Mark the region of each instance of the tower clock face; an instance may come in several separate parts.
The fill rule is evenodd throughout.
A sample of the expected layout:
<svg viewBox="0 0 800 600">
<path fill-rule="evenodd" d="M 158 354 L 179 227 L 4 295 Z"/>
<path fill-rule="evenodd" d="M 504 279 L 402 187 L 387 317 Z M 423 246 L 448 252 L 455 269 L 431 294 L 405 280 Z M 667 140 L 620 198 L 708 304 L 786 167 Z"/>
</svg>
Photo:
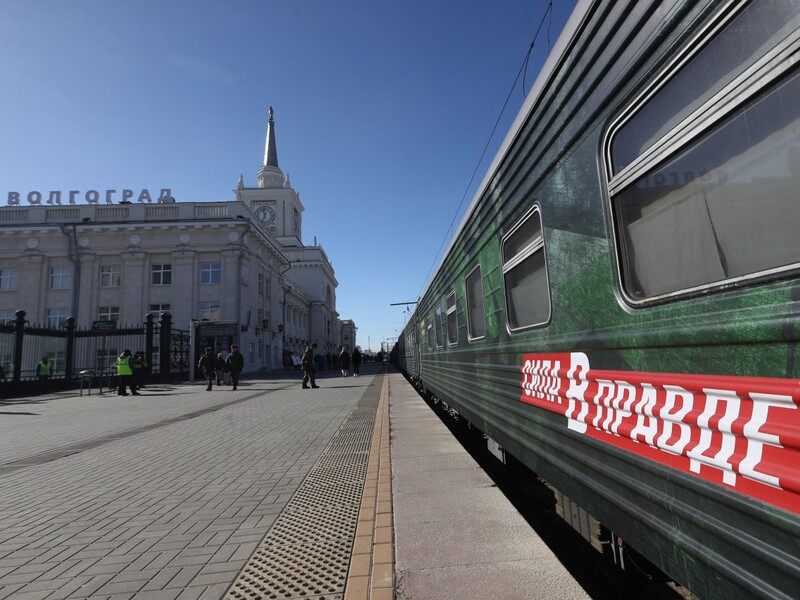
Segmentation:
<svg viewBox="0 0 800 600">
<path fill-rule="evenodd" d="M 273 224 L 275 220 L 276 215 L 275 211 L 271 206 L 263 205 L 256 210 L 256 215 L 264 225 L 268 226 Z"/>
</svg>

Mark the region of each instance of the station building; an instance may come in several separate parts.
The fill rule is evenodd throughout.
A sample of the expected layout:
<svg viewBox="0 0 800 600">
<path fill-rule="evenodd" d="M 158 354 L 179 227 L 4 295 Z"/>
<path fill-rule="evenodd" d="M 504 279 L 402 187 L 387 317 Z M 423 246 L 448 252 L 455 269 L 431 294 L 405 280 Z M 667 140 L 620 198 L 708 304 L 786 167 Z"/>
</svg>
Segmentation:
<svg viewBox="0 0 800 600">
<path fill-rule="evenodd" d="M 245 358 L 245 371 L 276 369 L 296 361 L 309 343 L 317 343 L 318 353 L 335 355 L 341 346 L 356 347 L 356 327 L 352 320 L 342 321 L 336 309 L 337 280 L 331 263 L 322 246 L 302 243 L 303 203 L 279 166 L 273 113 L 270 107 L 264 158 L 255 187 L 247 187 L 241 175 L 232 202 L 177 202 L 170 197 L 129 199 L 130 193 L 123 194 L 123 200 L 99 202 L 100 193 L 86 194 L 88 204 L 75 204 L 72 192 L 67 206 L 52 192 L 46 204 L 38 191 L 27 195 L 28 205 L 21 205 L 19 193 L 9 194 L 9 205 L 0 208 L 0 321 L 13 320 L 16 309 L 26 310 L 26 319 L 33 324 L 59 327 L 72 315 L 78 327 L 89 327 L 97 321 L 116 321 L 121 325 L 142 324 L 147 313 L 171 313 L 173 327 L 196 332 L 201 342 L 219 347 L 237 343 Z"/>
</svg>

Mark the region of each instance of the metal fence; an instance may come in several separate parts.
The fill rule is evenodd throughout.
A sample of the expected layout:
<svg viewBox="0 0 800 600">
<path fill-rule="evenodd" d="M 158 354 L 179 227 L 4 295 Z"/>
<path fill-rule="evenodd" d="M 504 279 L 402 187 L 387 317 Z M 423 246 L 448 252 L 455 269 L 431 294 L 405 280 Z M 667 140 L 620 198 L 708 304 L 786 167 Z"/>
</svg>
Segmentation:
<svg viewBox="0 0 800 600">
<path fill-rule="evenodd" d="M 119 327 L 113 322 L 95 322 L 91 328 L 77 329 L 72 318 L 68 318 L 62 327 L 50 328 L 30 325 L 25 319 L 25 311 L 18 310 L 14 321 L 0 324 L 0 361 L 5 381 L 16 383 L 47 380 L 74 381 L 84 374 L 101 379 L 116 376 L 116 359 L 125 349 L 144 352 L 148 375 L 161 379 L 186 378 L 189 372 L 189 332 L 172 329 L 170 313 L 162 313 L 158 322 L 153 314 L 147 314 L 144 325 Z M 49 365 L 49 376 L 45 377 L 39 366 L 45 356 Z"/>
</svg>

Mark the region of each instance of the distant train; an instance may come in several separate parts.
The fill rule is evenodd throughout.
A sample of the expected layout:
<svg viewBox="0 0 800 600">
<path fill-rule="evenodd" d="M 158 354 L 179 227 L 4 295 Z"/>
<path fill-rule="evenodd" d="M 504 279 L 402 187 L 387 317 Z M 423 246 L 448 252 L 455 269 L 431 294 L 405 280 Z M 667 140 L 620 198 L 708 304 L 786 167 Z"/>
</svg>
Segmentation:
<svg viewBox="0 0 800 600">
<path fill-rule="evenodd" d="M 800 598 L 800 188 L 800 0 L 580 0 L 394 349 L 398 364 L 416 385 L 481 430 L 495 447 L 513 456 L 556 490 L 561 513 L 590 539 L 622 561 L 629 547 L 701 598 Z"/>
</svg>

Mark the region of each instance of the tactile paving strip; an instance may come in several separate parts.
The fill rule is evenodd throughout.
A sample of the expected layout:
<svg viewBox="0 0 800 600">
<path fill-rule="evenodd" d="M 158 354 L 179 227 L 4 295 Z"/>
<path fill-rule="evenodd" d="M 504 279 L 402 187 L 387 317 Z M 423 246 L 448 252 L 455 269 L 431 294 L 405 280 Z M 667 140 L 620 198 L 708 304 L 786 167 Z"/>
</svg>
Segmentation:
<svg viewBox="0 0 800 600">
<path fill-rule="evenodd" d="M 225 600 L 279 599 L 284 600 L 342 600 L 354 541 L 369 458 L 369 449 L 383 382 L 383 376 L 376 376 L 320 457 L 286 507 L 227 592 Z"/>
</svg>

